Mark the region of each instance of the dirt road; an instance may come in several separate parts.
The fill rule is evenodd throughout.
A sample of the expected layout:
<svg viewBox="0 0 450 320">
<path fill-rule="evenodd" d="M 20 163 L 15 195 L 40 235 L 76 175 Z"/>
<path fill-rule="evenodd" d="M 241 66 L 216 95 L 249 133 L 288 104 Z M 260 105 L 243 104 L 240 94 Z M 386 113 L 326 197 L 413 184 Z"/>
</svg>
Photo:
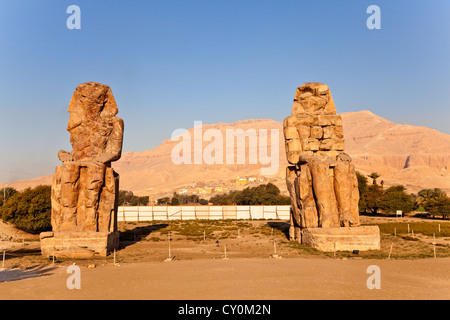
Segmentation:
<svg viewBox="0 0 450 320">
<path fill-rule="evenodd" d="M 374 260 L 306 258 L 276 259 L 264 258 L 239 259 L 206 259 L 163 262 L 127 263 L 119 266 L 107 265 L 89 269 L 85 266 L 81 266 L 81 289 L 68 290 L 66 282 L 70 274 L 66 273 L 68 266 L 59 266 L 52 270 L 47 270 L 45 276 L 17 281 L 0 283 L 0 299 L 141 299 L 182 300 L 186 299 L 203 300 L 251 299 L 288 300 L 311 299 L 450 299 L 450 258 L 444 258 L 413 260 Z M 380 266 L 381 276 L 381 289 L 367 289 L 367 279 L 372 275 L 367 273 L 367 268 L 371 265 Z"/>
</svg>

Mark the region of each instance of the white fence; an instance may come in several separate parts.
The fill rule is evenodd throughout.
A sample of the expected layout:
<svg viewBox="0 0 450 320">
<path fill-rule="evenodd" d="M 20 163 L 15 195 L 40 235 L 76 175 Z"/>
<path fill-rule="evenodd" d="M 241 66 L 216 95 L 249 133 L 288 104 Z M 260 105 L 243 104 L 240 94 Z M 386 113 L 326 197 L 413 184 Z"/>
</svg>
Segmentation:
<svg viewBox="0 0 450 320">
<path fill-rule="evenodd" d="M 154 221 L 183 220 L 206 219 L 206 220 L 237 219 L 247 220 L 258 219 L 272 219 L 289 220 L 290 216 L 290 205 L 284 205 L 282 206 L 133 206 L 135 207 L 122 206 L 118 208 L 118 222 L 125 222 Z"/>
</svg>

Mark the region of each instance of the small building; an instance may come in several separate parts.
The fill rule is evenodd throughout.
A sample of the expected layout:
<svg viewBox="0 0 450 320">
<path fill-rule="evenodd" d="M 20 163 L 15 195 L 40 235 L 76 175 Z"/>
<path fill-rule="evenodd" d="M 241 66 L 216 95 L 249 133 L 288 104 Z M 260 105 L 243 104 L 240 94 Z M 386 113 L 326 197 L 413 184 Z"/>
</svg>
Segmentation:
<svg viewBox="0 0 450 320">
<path fill-rule="evenodd" d="M 236 179 L 236 185 L 246 185 L 248 184 L 248 180 L 245 178 L 240 178 L 239 175 Z"/>
</svg>

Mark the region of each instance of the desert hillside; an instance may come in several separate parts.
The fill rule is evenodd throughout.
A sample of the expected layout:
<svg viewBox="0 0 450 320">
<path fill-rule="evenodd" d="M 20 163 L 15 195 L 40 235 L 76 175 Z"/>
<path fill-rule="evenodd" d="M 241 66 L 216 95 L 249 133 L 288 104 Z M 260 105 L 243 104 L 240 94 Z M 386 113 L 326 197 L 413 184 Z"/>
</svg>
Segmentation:
<svg viewBox="0 0 450 320">
<path fill-rule="evenodd" d="M 406 185 L 411 192 L 417 192 L 424 188 L 431 188 L 438 187 L 450 192 L 450 135 L 444 134 L 438 131 L 424 127 L 413 126 L 405 124 L 396 124 L 380 117 L 367 110 L 355 113 L 342 113 L 346 140 L 346 149 L 351 156 L 358 170 L 365 173 L 376 172 L 381 174 L 380 178 L 390 185 L 399 183 Z"/>
<path fill-rule="evenodd" d="M 219 136 L 203 142 L 203 151 L 222 160 L 224 164 L 207 164 L 203 158 L 200 164 L 193 164 L 195 157 L 195 147 L 191 145 L 190 155 L 181 153 L 178 155 L 186 155 L 191 164 L 174 164 L 171 157 L 173 149 L 181 146 L 180 141 L 165 140 L 156 148 L 141 152 L 126 152 L 113 166 L 120 175 L 121 190 L 130 190 L 140 195 L 149 195 L 156 198 L 180 190 L 192 190 L 205 187 L 234 189 L 270 181 L 278 185 L 282 191 L 286 191 L 284 180 L 286 163 L 282 122 L 263 119 L 261 120 L 245 120 L 230 124 L 226 123 L 203 125 L 202 135 L 215 129 Z M 394 123 L 378 116 L 369 111 L 361 111 L 341 114 L 344 125 L 346 150 L 352 157 L 358 171 L 367 174 L 375 171 L 382 175 L 378 180 L 383 180 L 386 186 L 397 184 L 404 184 L 410 192 L 416 192 L 422 189 L 439 187 L 450 193 L 450 136 L 429 128 Z M 236 140 L 233 153 L 232 145 L 227 144 L 227 129 L 241 129 L 245 132 L 252 128 L 257 136 L 267 131 L 267 147 L 256 149 L 259 144 L 259 139 L 250 144 L 251 154 L 256 155 L 255 164 L 250 164 L 249 152 L 249 140 L 246 145 L 244 164 L 230 164 L 226 157 L 227 151 L 235 155 L 239 153 Z M 51 175 L 35 179 L 20 181 L 8 184 L 20 190 L 28 186 L 51 183 Z M 271 131 L 278 142 L 278 152 L 271 159 Z M 278 163 L 279 170 L 270 175 L 262 174 L 261 169 Z M 235 186 L 236 177 L 257 179 L 243 186 Z M 222 156 L 211 151 L 213 145 L 218 146 L 221 142 L 224 147 Z M 265 151 L 271 162 L 262 165 L 260 150 Z M 201 132 L 193 128 L 188 131 L 192 139 Z M 275 142 L 272 149 L 276 150 Z"/>
</svg>

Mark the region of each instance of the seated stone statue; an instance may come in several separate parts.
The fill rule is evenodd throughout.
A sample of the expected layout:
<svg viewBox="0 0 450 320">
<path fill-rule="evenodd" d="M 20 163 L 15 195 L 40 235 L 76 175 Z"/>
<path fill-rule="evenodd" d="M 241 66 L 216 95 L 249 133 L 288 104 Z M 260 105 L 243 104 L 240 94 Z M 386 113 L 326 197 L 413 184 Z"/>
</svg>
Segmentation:
<svg viewBox="0 0 450 320">
<path fill-rule="evenodd" d="M 328 86 L 320 83 L 309 83 L 297 88 L 291 115 L 284 120 L 284 130 L 287 160 L 292 166 L 287 167 L 286 180 L 291 199 L 291 219 L 290 238 L 300 241 L 302 228 L 352 227 L 359 225 L 359 218 L 358 205 L 359 199 L 358 184 L 355 169 L 348 154 L 344 153 L 344 136 L 341 116 L 336 115 L 336 109 Z"/>
<path fill-rule="evenodd" d="M 62 166 L 56 168 L 52 189 L 52 223 L 53 231 L 78 231 L 111 232 L 117 231 L 116 215 L 119 177 L 111 167 L 111 162 L 118 160 L 121 156 L 124 124 L 122 119 L 115 116 L 118 112 L 117 106 L 110 88 L 106 85 L 90 82 L 79 85 L 76 89 L 68 108 L 70 116 L 67 128 L 70 134 L 70 141 L 74 150 L 70 152 L 60 150 L 57 155 L 62 162 Z"/>
</svg>

